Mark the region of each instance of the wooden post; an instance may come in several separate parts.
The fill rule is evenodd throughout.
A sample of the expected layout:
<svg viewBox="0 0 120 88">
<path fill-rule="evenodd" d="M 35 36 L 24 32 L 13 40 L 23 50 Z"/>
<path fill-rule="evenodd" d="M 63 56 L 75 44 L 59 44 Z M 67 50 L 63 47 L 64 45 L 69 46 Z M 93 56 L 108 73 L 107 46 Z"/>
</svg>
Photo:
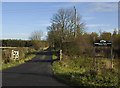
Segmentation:
<svg viewBox="0 0 120 88">
<path fill-rule="evenodd" d="M 62 58 L 62 51 L 61 49 L 59 55 L 60 53 L 60 57 L 59 57 L 61 62 Z"/>
</svg>

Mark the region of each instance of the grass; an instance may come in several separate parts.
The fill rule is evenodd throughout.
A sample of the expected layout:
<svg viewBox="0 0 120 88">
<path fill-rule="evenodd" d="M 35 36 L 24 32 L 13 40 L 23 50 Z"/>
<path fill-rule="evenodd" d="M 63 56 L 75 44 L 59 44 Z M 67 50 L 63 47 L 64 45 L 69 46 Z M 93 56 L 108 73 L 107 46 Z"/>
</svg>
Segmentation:
<svg viewBox="0 0 120 88">
<path fill-rule="evenodd" d="M 52 58 L 54 60 L 58 58 L 57 56 L 53 55 Z"/>
<path fill-rule="evenodd" d="M 57 78 L 72 86 L 87 86 L 91 87 L 96 86 L 113 86 L 117 87 L 118 85 L 118 65 L 120 60 L 119 59 L 115 59 L 113 60 L 114 66 L 115 67 L 111 70 L 109 69 L 110 67 L 109 59 L 101 58 L 97 58 L 96 63 L 96 68 L 94 71 L 93 67 L 92 62 L 93 64 L 93 60 L 92 58 L 88 58 L 78 57 L 70 59 L 69 57 L 64 57 L 62 61 L 54 61 L 52 65 L 52 69 L 55 76 Z M 53 55 L 53 59 L 57 59 L 57 57 L 54 53 Z"/>
<path fill-rule="evenodd" d="M 5 69 L 11 67 L 18 66 L 16 65 L 22 64 L 29 60 L 31 60 L 34 56 L 35 58 L 36 54 L 40 51 L 31 51 L 33 52 L 28 52 L 26 56 L 24 56 L 26 57 L 15 61 L 13 61 L 11 62 L 6 64 L 2 64 L 2 69 Z"/>
</svg>

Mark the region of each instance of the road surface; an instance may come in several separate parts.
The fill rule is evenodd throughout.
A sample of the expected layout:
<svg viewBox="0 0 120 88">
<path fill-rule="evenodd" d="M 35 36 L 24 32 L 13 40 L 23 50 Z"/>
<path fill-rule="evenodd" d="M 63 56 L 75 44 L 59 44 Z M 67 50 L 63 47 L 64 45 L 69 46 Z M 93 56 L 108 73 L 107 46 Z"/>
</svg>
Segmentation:
<svg viewBox="0 0 120 88">
<path fill-rule="evenodd" d="M 18 66 L 9 68 L 2 71 L 2 86 L 67 86 L 63 83 L 62 83 L 55 79 L 52 73 L 51 67 L 52 59 L 50 51 L 50 48 L 48 49 L 38 53 L 36 56 L 37 57 L 35 57 L 29 61 L 28 61 L 24 64 L 22 64 Z"/>
</svg>

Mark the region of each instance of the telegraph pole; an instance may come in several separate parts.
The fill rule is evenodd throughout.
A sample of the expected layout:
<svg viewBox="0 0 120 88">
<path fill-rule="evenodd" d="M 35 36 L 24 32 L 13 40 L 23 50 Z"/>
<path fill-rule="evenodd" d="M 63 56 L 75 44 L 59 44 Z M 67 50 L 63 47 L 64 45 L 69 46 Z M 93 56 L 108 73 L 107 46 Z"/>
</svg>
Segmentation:
<svg viewBox="0 0 120 88">
<path fill-rule="evenodd" d="M 120 0 L 118 3 L 118 24 L 120 23 Z M 118 25 L 118 31 L 119 36 L 120 34 L 120 25 Z"/>
<path fill-rule="evenodd" d="M 74 33 L 75 37 L 76 39 L 77 33 L 76 22 L 76 9 L 74 5 L 75 13 L 75 35 Z"/>
</svg>

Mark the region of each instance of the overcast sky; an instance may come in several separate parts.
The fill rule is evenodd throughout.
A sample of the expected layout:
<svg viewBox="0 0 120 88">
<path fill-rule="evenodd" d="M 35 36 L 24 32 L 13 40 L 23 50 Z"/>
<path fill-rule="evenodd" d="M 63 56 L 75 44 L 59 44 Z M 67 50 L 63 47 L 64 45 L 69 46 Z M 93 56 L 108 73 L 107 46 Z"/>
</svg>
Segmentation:
<svg viewBox="0 0 120 88">
<path fill-rule="evenodd" d="M 40 30 L 43 31 L 44 37 L 43 37 L 44 39 L 46 35 L 47 37 L 47 31 L 46 27 L 50 25 L 50 20 L 55 13 L 60 9 L 62 8 L 69 9 L 69 8 L 74 9 L 74 5 L 75 6 L 77 10 L 77 14 L 79 14 L 82 16 L 82 20 L 85 22 L 87 27 L 86 32 L 90 33 L 93 32 L 99 32 L 99 29 L 101 29 L 101 31 L 113 32 L 114 27 L 115 28 L 118 28 L 118 3 L 116 2 L 95 2 L 97 3 L 93 2 L 89 3 L 90 2 L 15 2 L 3 2 L 2 5 L 2 32 L 3 30 L 2 37 L 4 39 L 29 39 L 30 34 L 34 31 L 36 30 Z"/>
</svg>

